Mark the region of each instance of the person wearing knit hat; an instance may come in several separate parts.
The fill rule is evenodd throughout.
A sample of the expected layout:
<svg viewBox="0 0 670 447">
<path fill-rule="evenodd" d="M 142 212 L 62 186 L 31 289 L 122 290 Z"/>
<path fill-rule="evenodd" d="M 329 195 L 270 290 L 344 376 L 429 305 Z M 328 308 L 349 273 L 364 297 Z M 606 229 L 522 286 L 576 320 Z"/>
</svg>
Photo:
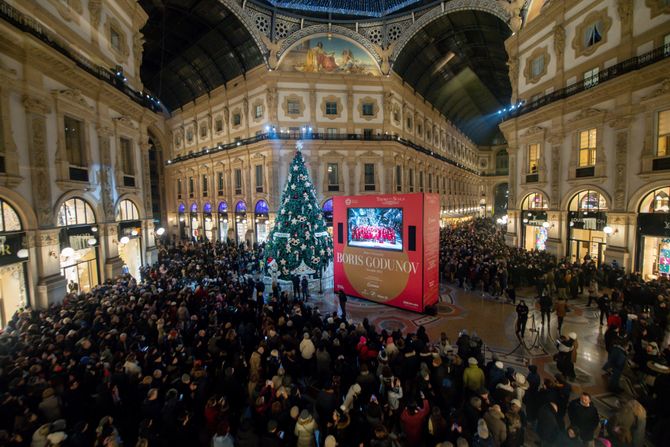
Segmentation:
<svg viewBox="0 0 670 447">
<path fill-rule="evenodd" d="M 336 447 L 338 444 L 334 436 L 332 435 L 328 435 L 325 440 L 324 445 L 324 447 Z"/>
<path fill-rule="evenodd" d="M 480 440 L 487 440 L 490 435 L 488 427 L 484 419 L 479 419 L 477 426 L 477 432 L 473 439 L 473 445 L 479 445 Z M 487 443 L 482 442 L 481 445 L 487 445 Z"/>
<path fill-rule="evenodd" d="M 464 370 L 463 375 L 463 384 L 466 390 L 468 390 L 472 393 L 474 393 L 485 385 L 485 378 L 484 373 L 481 368 L 478 367 L 478 361 L 473 357 L 469 357 L 468 362 L 469 366 Z"/>
</svg>

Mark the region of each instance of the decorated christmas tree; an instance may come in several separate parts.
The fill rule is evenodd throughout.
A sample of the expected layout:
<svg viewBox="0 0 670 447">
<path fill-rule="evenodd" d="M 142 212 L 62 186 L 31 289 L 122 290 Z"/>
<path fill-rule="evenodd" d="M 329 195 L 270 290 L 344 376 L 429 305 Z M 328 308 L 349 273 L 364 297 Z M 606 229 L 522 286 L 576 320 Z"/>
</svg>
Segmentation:
<svg viewBox="0 0 670 447">
<path fill-rule="evenodd" d="M 332 258 L 333 248 L 332 238 L 328 232 L 322 211 L 317 200 L 314 187 L 312 183 L 301 152 L 302 143 L 298 141 L 296 153 L 290 165 L 285 187 L 282 193 L 279 209 L 276 216 L 275 224 L 269 236 L 266 247 L 266 261 L 272 271 L 276 271 L 281 279 L 288 279 L 293 275 L 304 275 L 322 271 L 330 262 Z"/>
</svg>

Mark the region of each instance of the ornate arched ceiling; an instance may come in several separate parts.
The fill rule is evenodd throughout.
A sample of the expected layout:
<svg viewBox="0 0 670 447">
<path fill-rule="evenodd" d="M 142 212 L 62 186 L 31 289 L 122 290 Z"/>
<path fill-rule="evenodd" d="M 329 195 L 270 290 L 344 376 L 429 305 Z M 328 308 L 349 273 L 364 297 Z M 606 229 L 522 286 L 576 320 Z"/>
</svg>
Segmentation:
<svg viewBox="0 0 670 447">
<path fill-rule="evenodd" d="M 485 12 L 469 10 L 452 12 L 429 23 L 415 34 L 402 49 L 393 65 L 393 69 L 411 86 L 439 110 L 476 143 L 489 144 L 498 134 L 496 111 L 508 104 L 511 97 L 511 89 L 506 62 L 508 58 L 503 41 L 512 34 L 510 28 L 498 18 Z"/>
<path fill-rule="evenodd" d="M 150 17 L 142 30 L 145 40 L 141 76 L 144 85 L 166 105 L 169 110 L 173 110 L 208 93 L 215 88 L 263 63 L 265 59 L 254 38 L 239 18 L 219 0 L 139 0 L 142 6 Z"/>
</svg>

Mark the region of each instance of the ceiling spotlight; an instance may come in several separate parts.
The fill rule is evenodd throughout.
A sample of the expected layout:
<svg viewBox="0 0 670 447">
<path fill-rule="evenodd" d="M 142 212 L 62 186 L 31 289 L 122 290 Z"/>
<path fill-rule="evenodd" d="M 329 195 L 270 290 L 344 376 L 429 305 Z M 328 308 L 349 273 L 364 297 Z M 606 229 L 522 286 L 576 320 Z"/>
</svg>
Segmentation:
<svg viewBox="0 0 670 447">
<path fill-rule="evenodd" d="M 131 232 L 132 237 L 133 236 L 137 236 L 138 235 L 138 231 L 135 229 L 134 228 Z"/>
<path fill-rule="evenodd" d="M 165 232 L 165 228 L 161 227 L 156 230 L 156 234 L 159 236 L 162 236 Z"/>
<path fill-rule="evenodd" d="M 91 238 L 87 240 L 87 242 L 89 246 L 93 246 L 96 245 L 97 241 L 95 238 Z"/>
<path fill-rule="evenodd" d="M 121 237 L 123 238 L 120 238 L 119 242 L 122 244 L 126 244 L 130 241 L 129 237 L 125 236 Z"/>
</svg>

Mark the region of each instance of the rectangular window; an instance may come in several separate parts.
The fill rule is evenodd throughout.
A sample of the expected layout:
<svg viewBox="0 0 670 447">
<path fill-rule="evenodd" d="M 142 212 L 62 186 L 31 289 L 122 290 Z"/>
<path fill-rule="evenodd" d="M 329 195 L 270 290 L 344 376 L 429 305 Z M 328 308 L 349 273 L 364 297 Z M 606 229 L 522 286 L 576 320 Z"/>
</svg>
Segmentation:
<svg viewBox="0 0 670 447">
<path fill-rule="evenodd" d="M 329 191 L 339 191 L 339 180 L 338 163 L 328 163 L 327 166 L 328 190 Z"/>
<path fill-rule="evenodd" d="M 579 135 L 579 167 L 592 166 L 596 164 L 596 154 L 597 130 L 594 128 L 583 131 L 581 131 Z"/>
<path fill-rule="evenodd" d="M 256 105 L 254 111 L 254 117 L 255 119 L 259 119 L 262 118 L 263 114 L 263 105 L 259 104 L 260 105 Z"/>
<path fill-rule="evenodd" d="M 423 192 L 424 190 L 424 180 L 423 171 L 422 171 L 420 172 L 419 173 L 419 192 Z"/>
<path fill-rule="evenodd" d="M 177 198 L 180 199 L 182 198 L 182 179 L 177 179 Z"/>
<path fill-rule="evenodd" d="M 336 128 L 327 128 L 327 137 L 330 138 L 336 138 L 338 134 L 338 129 Z"/>
<path fill-rule="evenodd" d="M 134 175 L 133 150 L 132 152 L 132 140 L 125 138 L 120 138 L 120 153 L 122 165 L 121 167 L 122 171 L 125 175 L 132 176 Z"/>
<path fill-rule="evenodd" d="M 412 128 L 412 122 L 411 118 L 408 117 L 406 121 L 407 121 L 407 127 L 410 131 Z"/>
<path fill-rule="evenodd" d="M 200 138 L 205 138 L 207 135 L 207 129 L 206 125 L 201 125 L 200 130 Z"/>
<path fill-rule="evenodd" d="M 224 177 L 223 172 L 219 172 L 217 175 L 217 194 L 222 197 L 224 190 Z"/>
<path fill-rule="evenodd" d="M 241 123 L 241 116 L 239 113 L 235 113 L 234 115 L 233 113 L 233 125 L 235 126 L 239 126 Z"/>
<path fill-rule="evenodd" d="M 110 43 L 113 49 L 117 51 L 121 51 L 121 36 L 117 30 L 113 28 L 110 28 Z"/>
<path fill-rule="evenodd" d="M 202 178 L 202 193 L 203 197 L 207 197 L 208 195 L 208 177 L 207 175 L 203 175 Z"/>
<path fill-rule="evenodd" d="M 429 173 L 428 176 L 428 190 L 431 194 L 433 191 L 433 182 L 432 173 Z"/>
<path fill-rule="evenodd" d="M 189 177 L 189 197 L 192 198 L 194 197 L 194 181 L 193 177 Z"/>
<path fill-rule="evenodd" d="M 537 173 L 538 168 L 539 150 L 540 144 L 530 144 L 528 148 L 528 172 L 531 174 Z"/>
<path fill-rule="evenodd" d="M 414 192 L 414 173 L 413 169 L 410 169 L 409 172 L 409 192 Z"/>
<path fill-rule="evenodd" d="M 543 73 L 544 69 L 545 62 L 545 58 L 544 54 L 539 55 L 539 56 L 532 60 L 531 65 L 531 78 L 537 78 Z"/>
<path fill-rule="evenodd" d="M 421 124 L 419 124 L 421 123 L 417 124 L 417 131 L 419 135 L 421 135 L 423 130 L 421 129 L 423 129 Z"/>
<path fill-rule="evenodd" d="M 663 47 L 663 54 L 666 56 L 670 55 L 670 34 L 668 34 L 664 36 Z"/>
<path fill-rule="evenodd" d="M 186 133 L 186 138 L 188 143 L 192 143 L 193 141 L 193 129 L 191 128 L 189 128 Z"/>
<path fill-rule="evenodd" d="M 337 110 L 337 102 L 331 101 L 327 101 L 325 107 L 325 114 L 328 115 L 337 115 L 338 111 Z"/>
<path fill-rule="evenodd" d="M 401 192 L 402 190 L 402 166 L 398 165 L 396 167 L 396 176 L 395 180 L 396 188 L 396 192 Z"/>
<path fill-rule="evenodd" d="M 79 120 L 66 116 L 65 115 L 64 120 L 65 138 L 66 150 L 69 164 L 76 166 L 85 166 L 86 162 L 84 150 L 83 122 Z"/>
<path fill-rule="evenodd" d="M 300 105 L 298 101 L 296 100 L 288 100 L 287 103 L 287 114 L 290 115 L 298 115 L 301 113 L 300 109 Z"/>
<path fill-rule="evenodd" d="M 584 73 L 584 86 L 585 88 L 589 88 L 594 86 L 598 84 L 599 80 L 599 69 L 600 68 L 596 67 L 590 70 L 589 70 Z"/>
<path fill-rule="evenodd" d="M 235 169 L 234 173 L 235 189 L 235 194 L 238 195 L 242 194 L 242 176 L 241 169 Z"/>
<path fill-rule="evenodd" d="M 223 131 L 223 122 L 222 118 L 217 118 L 215 121 L 215 131 L 218 133 Z"/>
<path fill-rule="evenodd" d="M 363 103 L 362 106 L 362 115 L 365 116 L 374 116 L 374 104 L 372 103 Z"/>
<path fill-rule="evenodd" d="M 256 192 L 263 192 L 264 183 L 263 166 L 261 165 L 256 165 L 255 168 L 255 184 Z"/>
<path fill-rule="evenodd" d="M 670 155 L 670 109 L 658 113 L 658 124 L 657 131 L 658 137 L 657 152 L 657 156 L 662 157 Z"/>
<path fill-rule="evenodd" d="M 375 182 L 374 163 L 364 163 L 364 191 L 375 191 Z"/>
<path fill-rule="evenodd" d="M 363 129 L 363 137 L 365 140 L 369 140 L 372 139 L 373 135 L 373 129 Z"/>
</svg>

